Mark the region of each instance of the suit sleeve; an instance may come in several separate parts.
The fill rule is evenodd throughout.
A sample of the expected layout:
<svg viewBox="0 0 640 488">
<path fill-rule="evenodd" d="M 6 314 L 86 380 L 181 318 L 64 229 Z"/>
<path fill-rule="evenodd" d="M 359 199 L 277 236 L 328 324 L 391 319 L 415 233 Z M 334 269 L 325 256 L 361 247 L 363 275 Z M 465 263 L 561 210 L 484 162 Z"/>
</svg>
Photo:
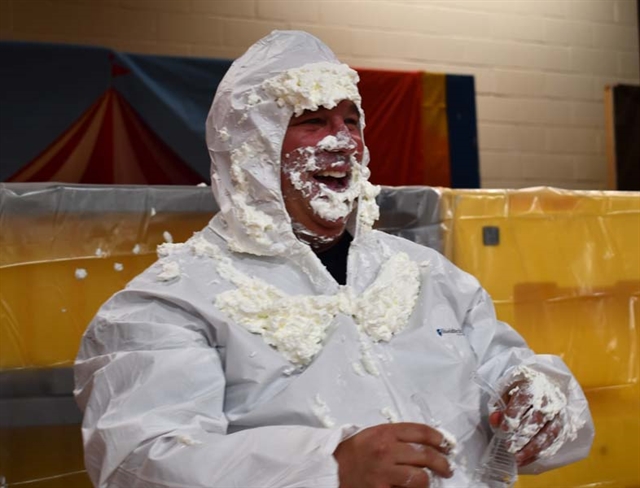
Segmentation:
<svg viewBox="0 0 640 488">
<path fill-rule="evenodd" d="M 337 465 L 332 455 L 335 448 L 348 433 L 349 427 L 326 429 L 298 426 L 273 426 L 228 433 L 223 407 L 225 394 L 224 366 L 215 346 L 203 331 L 202 318 L 173 303 L 135 291 L 126 290 L 117 294 L 100 310 L 84 335 L 75 366 L 77 400 L 85 414 L 82 429 L 85 446 L 85 464 L 95 486 L 100 488 L 203 487 L 338 487 Z"/>
<path fill-rule="evenodd" d="M 567 398 L 566 414 L 569 422 L 578 427 L 575 439 L 566 442 L 553 456 L 541 459 L 519 470 L 524 474 L 538 473 L 574 462 L 584 458 L 589 454 L 594 435 L 594 427 L 587 400 L 582 389 L 569 369 L 559 357 L 546 354 L 536 354 L 529 348 L 524 340 L 513 328 L 497 319 L 491 298 L 474 277 L 460 270 L 448 262 L 444 267 L 443 280 L 447 283 L 445 288 L 456 291 L 450 291 L 449 299 L 460 316 L 464 332 L 477 357 L 478 365 L 477 372 L 488 382 L 498 388 L 507 382 L 512 371 L 519 366 L 525 366 L 546 375 L 558 385 Z"/>
</svg>

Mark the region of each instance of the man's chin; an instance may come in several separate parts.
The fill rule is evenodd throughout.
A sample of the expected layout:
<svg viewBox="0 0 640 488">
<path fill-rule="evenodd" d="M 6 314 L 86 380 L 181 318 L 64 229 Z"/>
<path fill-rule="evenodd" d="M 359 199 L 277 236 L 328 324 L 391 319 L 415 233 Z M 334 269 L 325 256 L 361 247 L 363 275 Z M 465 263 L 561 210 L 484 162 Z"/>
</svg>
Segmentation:
<svg viewBox="0 0 640 488">
<path fill-rule="evenodd" d="M 315 225 L 314 227 L 321 233 L 328 235 L 336 235 L 340 236 L 345 231 L 347 223 L 351 214 L 349 214 L 343 217 L 340 217 L 334 220 L 330 220 L 316 215 L 314 221 Z"/>
<path fill-rule="evenodd" d="M 299 224 L 294 225 L 294 232 L 299 240 L 307 243 L 315 250 L 329 247 L 340 239 L 346 229 L 348 216 L 334 221 L 330 221 L 322 219 L 315 219 L 314 222 L 306 226 Z"/>
</svg>

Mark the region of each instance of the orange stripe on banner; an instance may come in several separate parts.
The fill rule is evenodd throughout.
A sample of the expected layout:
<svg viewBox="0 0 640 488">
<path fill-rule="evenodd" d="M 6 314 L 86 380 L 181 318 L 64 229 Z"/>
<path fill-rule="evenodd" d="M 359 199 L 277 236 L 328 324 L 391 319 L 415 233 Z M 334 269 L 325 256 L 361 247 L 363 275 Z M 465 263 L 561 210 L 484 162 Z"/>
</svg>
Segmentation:
<svg viewBox="0 0 640 488">
<path fill-rule="evenodd" d="M 422 104 L 421 117 L 423 136 L 424 166 L 424 181 L 431 186 L 451 187 L 451 181 L 449 139 L 446 100 L 446 74 L 426 73 L 422 72 Z"/>
<path fill-rule="evenodd" d="M 101 98 L 101 102 L 93 117 L 90 119 L 83 136 L 63 164 L 56 173 L 51 176 L 50 181 L 69 182 L 80 182 L 83 175 L 89 164 L 90 158 L 100 132 L 101 126 L 109 101 L 109 96 L 107 91 Z"/>
</svg>

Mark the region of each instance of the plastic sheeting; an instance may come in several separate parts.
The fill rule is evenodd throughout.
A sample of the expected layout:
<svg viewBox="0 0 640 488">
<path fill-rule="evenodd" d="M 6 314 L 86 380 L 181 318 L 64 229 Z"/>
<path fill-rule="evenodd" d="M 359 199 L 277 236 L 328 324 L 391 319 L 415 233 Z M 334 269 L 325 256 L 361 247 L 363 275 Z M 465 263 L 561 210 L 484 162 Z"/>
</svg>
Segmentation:
<svg viewBox="0 0 640 488">
<path fill-rule="evenodd" d="M 596 425 L 596 439 L 589 459 L 536 477 L 521 476 L 518 487 L 624 487 L 640 485 L 640 393 L 638 386 L 640 336 L 638 330 L 640 311 L 640 194 L 616 192 L 578 192 L 541 188 L 522 190 L 454 190 L 419 187 L 384 188 L 379 200 L 382 215 L 377 227 L 440 250 L 462 268 L 477 276 L 495 300 L 498 316 L 520 331 L 536 351 L 562 355 L 586 390 Z M 216 209 L 209 188 L 185 187 L 132 187 L 7 184 L 0 186 L 0 371 L 4 376 L 16 368 L 41 368 L 72 365 L 83 329 L 103 301 L 155 260 L 155 247 L 170 236 L 180 242 L 205 225 Z M 27 458 L 17 440 L 29 438 L 36 447 L 38 435 L 26 436 L 24 429 L 2 429 L 2 472 L 10 482 L 23 481 L 29 470 L 20 468 Z M 82 462 L 74 458 L 73 462 L 60 462 L 30 478 L 75 471 Z M 34 382 L 33 391 L 42 396 L 52 392 Z M 77 269 L 86 269 L 86 278 L 75 277 Z M 10 389 L 23 397 L 30 392 Z M 0 399 L 3 410 L 7 408 L 6 397 Z"/>
<path fill-rule="evenodd" d="M 2 285 L 2 300 L 0 338 L 1 350 L 0 369 L 71 365 L 77 352 L 80 337 L 99 305 L 155 260 L 155 248 L 169 236 L 177 242 L 185 239 L 207 223 L 216 208 L 209 188 L 181 187 L 61 187 L 28 184 L 0 185 L 0 281 Z M 80 269 L 88 273 L 83 280 Z"/>
<path fill-rule="evenodd" d="M 546 189 L 514 191 L 444 191 L 443 207 L 446 242 L 445 251 L 455 263 L 478 278 L 492 295 L 499 317 L 517 326 L 534 350 L 543 348 L 549 352 L 562 356 L 585 389 L 592 389 L 635 384 L 638 379 L 638 325 L 634 322 L 639 315 L 640 271 L 640 198 L 638 194 L 607 192 L 574 192 Z M 498 236 L 495 242 L 490 241 L 492 232 Z"/>
<path fill-rule="evenodd" d="M 510 323 L 522 334 L 533 349 L 561 356 L 584 388 L 589 400 L 596 428 L 594 445 L 588 459 L 536 477 L 523 477 L 517 486 L 530 487 L 640 486 L 640 391 L 638 387 L 640 332 L 640 194 L 619 192 L 584 192 L 535 188 L 515 191 L 502 190 L 444 191 L 441 202 L 445 254 L 463 269 L 476 276 L 492 296 L 499 318 Z"/>
</svg>

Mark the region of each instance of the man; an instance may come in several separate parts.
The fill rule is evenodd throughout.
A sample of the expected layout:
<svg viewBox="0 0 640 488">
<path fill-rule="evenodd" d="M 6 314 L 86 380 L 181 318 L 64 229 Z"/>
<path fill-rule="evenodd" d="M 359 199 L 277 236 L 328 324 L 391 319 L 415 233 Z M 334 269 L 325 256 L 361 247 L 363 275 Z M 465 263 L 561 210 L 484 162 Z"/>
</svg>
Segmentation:
<svg viewBox="0 0 640 488">
<path fill-rule="evenodd" d="M 489 423 L 507 433 L 508 444 L 523 472 L 537 472 L 574 461 L 587 455 L 594 434 L 588 408 L 580 387 L 559 358 L 533 355 L 516 331 L 496 320 L 490 299 L 476 281 L 433 250 L 370 229 L 377 215 L 376 188 L 368 183 L 368 154 L 362 138 L 364 123 L 355 71 L 339 63 L 331 51 L 317 39 L 302 32 L 274 32 L 251 47 L 230 69 L 218 88 L 207 123 L 207 139 L 212 159 L 212 187 L 221 210 L 205 229 L 184 244 L 160 246 L 161 259 L 105 304 L 87 330 L 76 362 L 76 396 L 85 413 L 83 428 L 87 468 L 96 487 L 372 487 L 479 486 L 474 473 L 488 442 Z M 505 411 L 492 412 L 494 403 L 471 379 L 474 375 L 499 390 L 508 404 Z"/>
</svg>

